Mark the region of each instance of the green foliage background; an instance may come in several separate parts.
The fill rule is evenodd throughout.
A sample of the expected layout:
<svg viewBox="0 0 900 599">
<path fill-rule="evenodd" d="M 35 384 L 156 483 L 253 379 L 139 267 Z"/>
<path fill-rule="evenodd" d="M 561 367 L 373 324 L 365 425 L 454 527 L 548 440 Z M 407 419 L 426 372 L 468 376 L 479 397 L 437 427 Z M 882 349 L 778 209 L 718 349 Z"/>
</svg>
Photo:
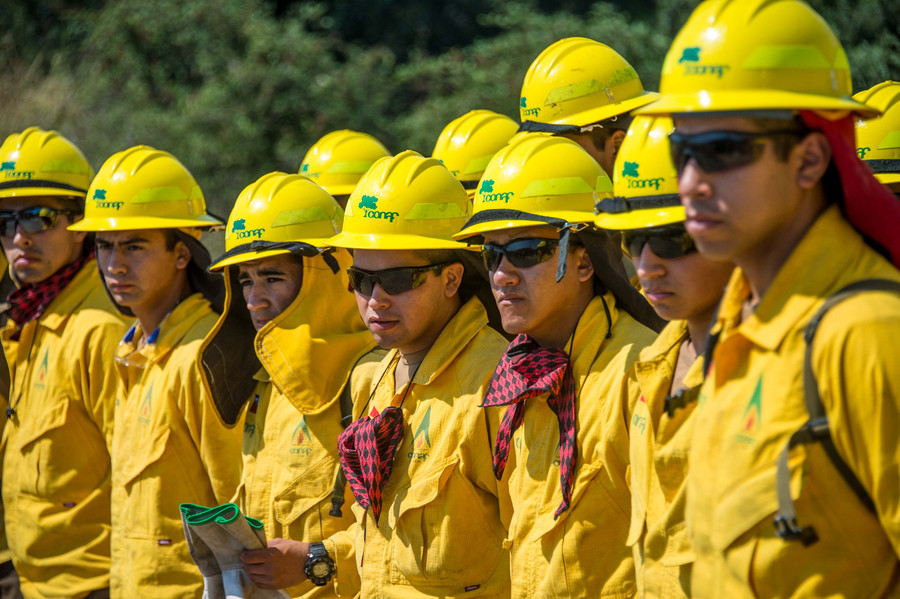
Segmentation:
<svg viewBox="0 0 900 599">
<path fill-rule="evenodd" d="M 225 215 L 242 188 L 272 169 L 295 172 L 307 148 L 329 130 L 347 128 L 368 131 L 396 152 L 411 148 L 428 155 L 446 122 L 474 108 L 489 108 L 517 118 L 518 95 L 527 66 L 544 47 L 564 36 L 587 36 L 611 45 L 635 66 L 647 89 L 657 89 L 662 61 L 670 41 L 696 4 L 693 0 L 632 0 L 615 4 L 567 0 L 457 0 L 452 3 L 399 0 L 348 0 L 318 3 L 292 0 L 12 0 L 7 1 L 0 31 L 0 133 L 5 135 L 33 125 L 59 130 L 81 147 L 97 169 L 115 151 L 143 143 L 173 152 L 195 174 L 213 211 Z M 848 52 L 857 91 L 900 75 L 900 0 L 810 0 L 834 28 Z"/>
</svg>

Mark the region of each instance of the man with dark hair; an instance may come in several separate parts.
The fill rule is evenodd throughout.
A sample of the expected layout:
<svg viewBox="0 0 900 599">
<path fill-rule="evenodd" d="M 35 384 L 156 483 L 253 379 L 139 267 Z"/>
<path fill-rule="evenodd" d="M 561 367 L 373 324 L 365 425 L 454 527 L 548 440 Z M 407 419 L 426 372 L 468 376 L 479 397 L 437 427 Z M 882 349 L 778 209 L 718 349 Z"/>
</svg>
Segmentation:
<svg viewBox="0 0 900 599">
<path fill-rule="evenodd" d="M 110 445 L 113 428 L 116 382 L 115 372 L 108 366 L 125 325 L 104 293 L 92 252 L 83 233 L 67 231 L 67 225 L 80 219 L 93 171 L 82 153 L 68 140 L 52 131 L 31 128 L 8 137 L 0 149 L 0 241 L 18 287 L 9 297 L 8 321 L 0 333 L 11 376 L 10 391 L 4 432 L 3 491 L 6 531 L 13 564 L 18 572 L 24 597 L 66 596 L 100 598 L 108 596 L 110 561 Z"/>
<path fill-rule="evenodd" d="M 514 515 L 505 545 L 509 548 L 513 598 L 632 596 L 636 589 L 634 563 L 625 543 L 630 520 L 628 424 L 639 396 L 639 389 L 630 372 L 640 350 L 651 343 L 659 320 L 646 302 L 629 283 L 620 262 L 620 252 L 606 233 L 593 228 L 594 192 L 607 196 L 612 184 L 596 161 L 572 140 L 537 134 L 522 135 L 496 154 L 486 170 L 474 202 L 474 215 L 454 237 L 482 245 L 482 254 L 505 331 L 515 336 L 497 367 L 482 405 L 504 406 L 505 414 L 495 437 L 493 465 L 498 480 L 506 471 Z"/>
<path fill-rule="evenodd" d="M 97 259 L 106 289 L 121 313 L 136 319 L 116 348 L 112 364 L 120 377 L 112 451 L 112 548 L 111 589 L 113 597 L 200 596 L 204 582 L 191 561 L 182 526 L 179 504 L 186 502 L 212 506 L 229 501 L 240 478 L 240 429 L 225 426 L 200 381 L 198 353 L 203 339 L 216 322 L 225 290 L 220 279 L 206 271 L 210 261 L 208 251 L 199 243 L 200 229 L 221 223 L 206 213 L 202 192 L 190 172 L 170 154 L 140 145 L 109 157 L 90 186 L 84 219 L 71 226 L 70 230 L 96 232 Z"/>
<path fill-rule="evenodd" d="M 871 117 L 878 111 L 851 98 L 850 68 L 840 42 L 820 15 L 801 0 L 709 0 L 698 7 L 674 41 L 664 63 L 661 99 L 645 109 L 647 114 L 672 115 L 675 127 L 669 138 L 688 230 L 702 255 L 738 266 L 726 288 L 707 346 L 707 376 L 700 393 L 689 460 L 686 517 L 696 556 L 692 574 L 692 597 L 886 597 L 900 594 L 900 446 L 897 441 L 900 424 L 900 292 L 900 204 L 856 155 L 854 119 Z"/>
<path fill-rule="evenodd" d="M 373 375 L 374 384 L 356 392 L 355 412 L 358 417 L 339 438 L 340 460 L 357 503 L 352 508 L 357 520 L 350 529 L 318 543 L 281 543 L 243 554 L 244 570 L 262 588 L 284 588 L 308 578 L 318 585 L 333 585 L 338 595 L 397 599 L 454 596 L 508 597 L 510 584 L 506 553 L 502 546 L 508 520 L 508 500 L 494 477 L 490 462 L 491 437 L 498 424 L 496 410 L 483 411 L 477 407 L 506 342 L 490 325 L 483 292 L 488 288 L 469 251 L 450 237 L 465 220 L 469 207 L 464 188 L 440 162 L 409 151 L 378 161 L 361 180 L 348 203 L 341 233 L 331 239 L 332 246 L 353 249 L 353 265 L 348 271 L 360 314 L 379 345 L 391 350 Z M 437 257 L 446 257 L 446 262 L 430 262 Z"/>
</svg>

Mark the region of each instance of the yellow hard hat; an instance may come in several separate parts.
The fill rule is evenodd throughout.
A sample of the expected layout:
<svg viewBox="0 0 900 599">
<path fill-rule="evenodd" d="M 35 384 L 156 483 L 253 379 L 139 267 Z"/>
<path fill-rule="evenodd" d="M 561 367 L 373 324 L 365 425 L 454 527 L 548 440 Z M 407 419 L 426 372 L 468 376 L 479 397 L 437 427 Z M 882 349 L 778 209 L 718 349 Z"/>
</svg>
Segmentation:
<svg viewBox="0 0 900 599">
<path fill-rule="evenodd" d="M 597 162 L 578 144 L 566 138 L 532 133 L 517 136 L 515 140 L 496 154 L 486 169 L 475 196 L 473 216 L 453 238 L 462 240 L 480 237 L 484 232 L 551 224 L 562 226 L 569 224 L 594 222 L 594 193 L 612 195 L 612 183 Z"/>
<path fill-rule="evenodd" d="M 114 154 L 103 164 L 88 191 L 84 218 L 68 228 L 77 231 L 104 231 L 206 227 L 223 224 L 219 220 L 207 214 L 205 201 L 201 190 L 191 173 L 170 153 L 141 145 Z"/>
<path fill-rule="evenodd" d="M 301 162 L 299 173 L 311 179 L 333 196 L 348 195 L 352 193 L 359 180 L 378 159 L 390 155 L 389 151 L 374 137 L 365 133 L 349 130 L 340 130 L 326 134 L 311 147 Z"/>
<path fill-rule="evenodd" d="M 318 254 L 315 248 L 325 246 L 328 239 L 339 233 L 343 212 L 335 200 L 323 189 L 302 175 L 273 172 L 263 176 L 243 190 L 236 200 L 228 220 L 225 233 L 225 253 L 209 269 L 219 270 L 234 264 L 290 253 L 299 245 L 305 245 L 311 254 Z"/>
<path fill-rule="evenodd" d="M 873 115 L 876 111 L 852 99 L 850 67 L 844 49 L 826 22 L 804 2 L 797 0 L 707 0 L 697 7 L 676 37 L 664 61 L 661 82 L 661 99 L 636 112 L 640 114 L 677 114 L 699 112 L 777 110 L 849 110 L 864 115 Z"/>
<path fill-rule="evenodd" d="M 559 125 L 585 126 L 627 113 L 656 99 L 658 94 L 645 91 L 636 71 L 621 55 L 607 45 L 581 36 L 559 40 L 545 49 L 531 64 L 526 74 L 520 96 L 520 120 Z"/>
<path fill-rule="evenodd" d="M 473 110 L 450 122 L 440 134 L 431 156 L 440 160 L 463 185 L 471 196 L 489 161 L 516 133 L 519 125 L 513 119 L 490 110 Z"/>
<path fill-rule="evenodd" d="M 382 158 L 365 174 L 351 195 L 346 206 L 342 231 L 328 242 L 331 246 L 355 249 L 459 249 L 467 246 L 453 240 L 452 236 L 466 221 L 471 211 L 465 189 L 439 161 L 408 150 L 395 156 Z"/>
<path fill-rule="evenodd" d="M 70 141 L 55 131 L 45 131 L 37 127 L 30 127 L 21 132 L 9 135 L 0 148 L 0 198 L 45 196 L 84 197 L 95 173 L 82 152 Z"/>
<path fill-rule="evenodd" d="M 685 211 L 680 202 L 676 169 L 672 162 L 667 134 L 673 131 L 673 121 L 668 117 L 637 116 L 633 121 L 619 150 L 616 160 L 613 182 L 614 188 L 614 198 L 600 197 L 596 205 L 597 215 L 594 223 L 601 228 L 619 230 L 655 227 L 682 222 L 685 218 Z"/>
<path fill-rule="evenodd" d="M 900 83 L 893 81 L 885 81 L 869 89 L 854 95 L 854 99 L 882 112 L 882 116 L 868 120 L 858 120 L 856 125 L 857 154 L 867 164 L 881 183 L 888 184 L 900 183 Z"/>
</svg>

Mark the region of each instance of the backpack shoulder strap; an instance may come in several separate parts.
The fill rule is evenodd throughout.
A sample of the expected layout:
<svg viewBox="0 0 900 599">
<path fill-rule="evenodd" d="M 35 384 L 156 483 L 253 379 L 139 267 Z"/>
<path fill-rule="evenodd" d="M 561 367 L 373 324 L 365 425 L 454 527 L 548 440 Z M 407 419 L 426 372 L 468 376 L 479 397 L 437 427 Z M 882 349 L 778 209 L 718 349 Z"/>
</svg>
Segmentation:
<svg viewBox="0 0 900 599">
<path fill-rule="evenodd" d="M 776 472 L 779 509 L 775 519 L 776 533 L 785 540 L 800 540 L 807 547 L 819 538 L 811 526 L 800 528 L 796 521 L 796 512 L 790 492 L 790 474 L 788 466 L 789 451 L 796 445 L 816 442 L 820 444 L 843 479 L 870 512 L 875 513 L 874 503 L 856 476 L 837 451 L 830 433 L 830 427 L 821 397 L 812 364 L 813 340 L 824 316 L 836 305 L 847 299 L 860 293 L 878 291 L 900 293 L 900 282 L 884 279 L 867 279 L 850 284 L 826 299 L 823 304 L 804 329 L 805 348 L 803 370 L 804 398 L 809 420 L 791 436 L 779 459 Z"/>
</svg>

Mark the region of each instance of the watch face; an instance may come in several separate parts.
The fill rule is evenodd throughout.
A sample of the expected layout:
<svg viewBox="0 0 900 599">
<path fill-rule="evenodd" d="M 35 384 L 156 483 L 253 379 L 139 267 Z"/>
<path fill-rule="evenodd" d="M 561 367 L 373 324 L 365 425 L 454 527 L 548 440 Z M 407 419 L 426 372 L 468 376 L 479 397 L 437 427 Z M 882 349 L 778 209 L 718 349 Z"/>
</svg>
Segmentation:
<svg viewBox="0 0 900 599">
<path fill-rule="evenodd" d="M 312 565 L 311 572 L 313 576 L 317 578 L 321 578 L 328 577 L 331 573 L 331 568 L 330 564 L 326 561 L 318 561 Z"/>
</svg>

